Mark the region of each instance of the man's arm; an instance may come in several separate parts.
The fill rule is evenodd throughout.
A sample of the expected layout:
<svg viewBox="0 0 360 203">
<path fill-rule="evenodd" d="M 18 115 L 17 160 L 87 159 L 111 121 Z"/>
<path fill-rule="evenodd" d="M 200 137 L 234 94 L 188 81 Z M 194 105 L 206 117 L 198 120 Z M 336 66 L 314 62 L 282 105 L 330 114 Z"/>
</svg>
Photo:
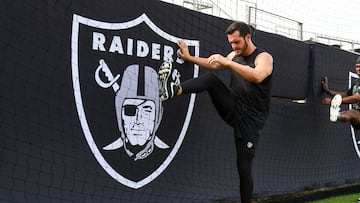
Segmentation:
<svg viewBox="0 0 360 203">
<path fill-rule="evenodd" d="M 260 53 L 256 58 L 255 61 L 255 68 L 250 67 L 245 65 L 242 65 L 233 61 L 229 59 L 234 57 L 235 53 L 233 52 L 228 55 L 227 60 L 228 60 L 227 64 L 222 64 L 224 65 L 228 68 L 232 70 L 239 75 L 250 82 L 259 83 L 260 83 L 272 73 L 273 69 L 273 58 L 269 53 L 265 52 Z"/>
<path fill-rule="evenodd" d="M 351 104 L 360 103 L 360 94 L 358 93 L 355 94 L 350 96 L 343 97 L 342 99 L 342 103 L 345 104 Z"/>
<path fill-rule="evenodd" d="M 348 97 L 347 92 L 340 92 L 334 91 L 329 89 L 328 84 L 328 79 L 326 75 L 322 81 L 322 87 L 324 92 L 333 97 L 334 96 L 337 94 L 339 94 L 343 97 L 342 98 Z"/>
<path fill-rule="evenodd" d="M 198 65 L 205 68 L 212 69 L 222 69 L 225 67 L 223 67 L 218 63 L 209 63 L 209 58 L 199 57 L 194 56 L 190 55 L 189 51 L 188 46 L 184 41 L 180 40 L 178 43 L 180 50 L 178 53 L 178 56 L 182 58 L 182 59 Z"/>
<path fill-rule="evenodd" d="M 219 54 L 214 54 L 207 58 L 198 57 L 192 56 L 189 53 L 188 47 L 185 42 L 179 40 L 178 45 L 180 48 L 180 52 L 178 53 L 181 58 L 190 62 L 195 63 L 202 67 L 210 69 L 230 69 L 245 79 L 251 82 L 259 83 L 261 82 L 272 73 L 273 69 L 273 58 L 269 53 L 265 52 L 261 53 L 256 57 L 255 62 L 255 68 L 250 67 L 245 65 L 242 65 L 233 61 L 232 60 L 235 55 L 234 51 L 230 53 L 225 57 Z"/>
<path fill-rule="evenodd" d="M 360 103 L 360 94 L 358 93 L 355 94 L 351 96 L 342 97 L 342 104 L 351 104 Z M 326 105 L 330 105 L 331 103 L 332 98 L 323 98 L 322 100 L 321 98 L 321 103 Z"/>
</svg>

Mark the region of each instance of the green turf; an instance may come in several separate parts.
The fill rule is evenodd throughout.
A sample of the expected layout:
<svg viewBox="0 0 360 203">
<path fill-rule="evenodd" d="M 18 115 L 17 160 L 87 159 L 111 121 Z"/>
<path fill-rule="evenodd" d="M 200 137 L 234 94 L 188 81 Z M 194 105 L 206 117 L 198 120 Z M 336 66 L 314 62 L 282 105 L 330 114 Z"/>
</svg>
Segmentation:
<svg viewBox="0 0 360 203">
<path fill-rule="evenodd" d="M 358 203 L 358 198 L 360 198 L 360 193 L 353 193 L 355 194 L 351 194 L 340 196 L 332 197 L 321 200 L 309 202 L 310 203 Z"/>
</svg>

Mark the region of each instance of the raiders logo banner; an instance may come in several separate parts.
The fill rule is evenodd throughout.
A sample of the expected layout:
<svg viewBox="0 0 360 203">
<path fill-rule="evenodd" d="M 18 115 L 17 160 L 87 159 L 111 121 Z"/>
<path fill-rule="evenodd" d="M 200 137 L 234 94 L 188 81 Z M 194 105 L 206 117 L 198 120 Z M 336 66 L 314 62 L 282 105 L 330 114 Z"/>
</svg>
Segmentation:
<svg viewBox="0 0 360 203">
<path fill-rule="evenodd" d="M 125 22 L 103 22 L 74 14 L 72 29 L 72 58 L 71 56 L 73 87 L 75 100 L 78 114 L 85 138 L 91 151 L 102 168 L 115 180 L 131 188 L 137 189 L 149 183 L 161 174 L 169 165 L 179 150 L 186 134 L 193 110 L 195 99 L 194 93 L 162 103 L 159 96 L 158 69 L 164 61 L 172 61 L 174 70 L 171 76 L 177 83 L 198 76 L 198 66 L 183 61 L 177 55 L 177 43 L 181 38 L 170 34 L 160 28 L 144 14 L 135 19 Z M 182 39 L 189 45 L 190 52 L 194 55 L 199 56 L 199 40 Z"/>
</svg>

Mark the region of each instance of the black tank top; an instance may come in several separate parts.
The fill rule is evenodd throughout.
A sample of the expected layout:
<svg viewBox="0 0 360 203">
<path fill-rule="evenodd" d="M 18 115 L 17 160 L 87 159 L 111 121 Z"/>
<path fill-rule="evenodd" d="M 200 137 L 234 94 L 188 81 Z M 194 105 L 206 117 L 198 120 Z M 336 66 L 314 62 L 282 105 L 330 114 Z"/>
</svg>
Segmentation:
<svg viewBox="0 0 360 203">
<path fill-rule="evenodd" d="M 353 83 L 351 88 L 348 90 L 347 95 L 348 96 L 350 96 L 360 93 L 360 80 L 358 79 L 356 79 L 354 83 Z M 351 104 L 353 109 L 355 109 L 360 110 L 360 103 L 353 103 L 355 104 Z"/>
<path fill-rule="evenodd" d="M 237 106 L 238 110 L 245 111 L 256 120 L 261 127 L 265 122 L 268 116 L 270 107 L 271 94 L 272 78 L 272 73 L 259 84 L 247 81 L 236 73 L 232 72 L 231 76 L 230 87 L 234 93 Z M 243 65 L 247 65 L 255 69 L 255 59 L 260 53 L 264 52 L 264 50 L 257 48 L 253 53 L 246 57 L 240 56 L 234 56 L 233 61 Z"/>
</svg>

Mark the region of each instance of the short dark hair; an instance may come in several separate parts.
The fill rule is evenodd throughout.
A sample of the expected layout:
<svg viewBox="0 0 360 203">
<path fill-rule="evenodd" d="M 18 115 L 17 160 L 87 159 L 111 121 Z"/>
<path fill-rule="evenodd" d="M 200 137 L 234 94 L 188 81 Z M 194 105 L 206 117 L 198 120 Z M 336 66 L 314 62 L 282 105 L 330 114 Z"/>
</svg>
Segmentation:
<svg viewBox="0 0 360 203">
<path fill-rule="evenodd" d="M 234 22 L 230 24 L 226 30 L 226 34 L 232 34 L 236 31 L 238 31 L 240 32 L 240 36 L 241 36 L 245 37 L 247 34 L 251 34 L 251 29 L 249 25 L 243 22 L 239 21 L 234 21 Z"/>
<path fill-rule="evenodd" d="M 360 64 L 360 56 L 359 56 L 356 61 L 355 64 Z"/>
</svg>

